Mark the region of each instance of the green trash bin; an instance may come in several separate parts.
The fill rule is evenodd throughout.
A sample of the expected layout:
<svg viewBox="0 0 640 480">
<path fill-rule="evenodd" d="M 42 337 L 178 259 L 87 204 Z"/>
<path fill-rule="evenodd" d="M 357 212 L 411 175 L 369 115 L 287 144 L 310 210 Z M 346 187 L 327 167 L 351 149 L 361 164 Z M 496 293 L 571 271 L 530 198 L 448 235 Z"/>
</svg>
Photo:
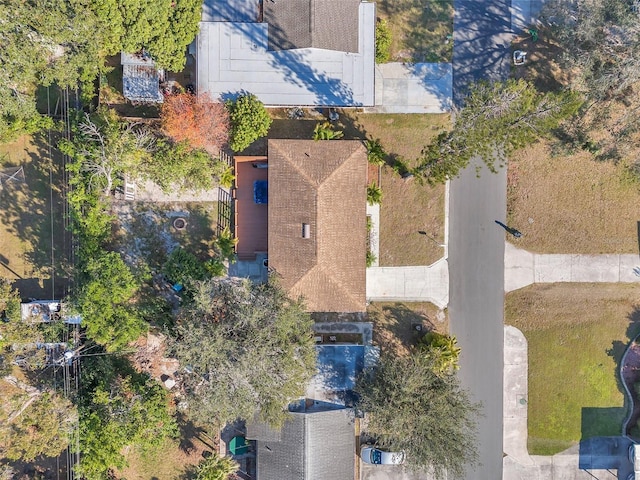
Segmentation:
<svg viewBox="0 0 640 480">
<path fill-rule="evenodd" d="M 248 452 L 249 446 L 244 436 L 234 436 L 229 443 L 229 450 L 232 455 L 240 455 Z"/>
</svg>

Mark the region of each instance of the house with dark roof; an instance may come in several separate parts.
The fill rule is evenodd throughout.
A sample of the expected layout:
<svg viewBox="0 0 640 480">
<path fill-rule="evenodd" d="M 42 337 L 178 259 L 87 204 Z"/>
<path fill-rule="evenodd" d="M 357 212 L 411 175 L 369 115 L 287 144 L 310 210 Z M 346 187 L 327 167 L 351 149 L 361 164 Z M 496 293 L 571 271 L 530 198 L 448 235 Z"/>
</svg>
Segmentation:
<svg viewBox="0 0 640 480">
<path fill-rule="evenodd" d="M 353 409 L 337 408 L 333 406 L 328 409 L 312 408 L 289 413 L 289 418 L 279 432 L 263 424 L 257 423 L 247 425 L 247 438 L 256 441 L 256 472 L 258 480 L 345 480 L 354 478 L 355 453 L 355 422 Z M 311 406 L 319 402 L 307 401 Z"/>
<path fill-rule="evenodd" d="M 364 312 L 366 308 L 366 207 L 367 165 L 366 150 L 359 140 L 333 141 L 291 140 L 270 139 L 268 143 L 268 157 L 236 157 L 236 186 L 235 199 L 237 252 L 240 259 L 251 259 L 262 253 L 268 255 L 268 268 L 277 275 L 282 285 L 291 295 L 304 297 L 308 310 L 312 312 Z"/>
<path fill-rule="evenodd" d="M 374 88 L 375 78 L 375 3 L 358 0 L 205 0 L 199 34 L 196 40 L 197 92 L 207 92 L 214 98 L 228 98 L 241 89 L 254 94 L 267 106 L 373 106 L 375 102 Z"/>
</svg>

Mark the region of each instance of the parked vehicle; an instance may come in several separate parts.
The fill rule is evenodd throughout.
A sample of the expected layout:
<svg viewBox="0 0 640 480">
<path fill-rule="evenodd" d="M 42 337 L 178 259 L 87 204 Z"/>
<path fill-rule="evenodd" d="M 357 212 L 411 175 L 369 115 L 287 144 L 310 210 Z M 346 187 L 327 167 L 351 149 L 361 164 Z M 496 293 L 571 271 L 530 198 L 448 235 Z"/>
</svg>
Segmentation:
<svg viewBox="0 0 640 480">
<path fill-rule="evenodd" d="M 390 452 L 368 446 L 363 446 L 360 455 L 363 462 L 368 464 L 379 465 L 400 465 L 404 463 L 405 459 L 405 452 Z"/>
<path fill-rule="evenodd" d="M 632 443 L 629 447 L 628 454 L 629 460 L 633 466 L 634 473 L 636 478 L 640 478 L 640 444 Z"/>
</svg>

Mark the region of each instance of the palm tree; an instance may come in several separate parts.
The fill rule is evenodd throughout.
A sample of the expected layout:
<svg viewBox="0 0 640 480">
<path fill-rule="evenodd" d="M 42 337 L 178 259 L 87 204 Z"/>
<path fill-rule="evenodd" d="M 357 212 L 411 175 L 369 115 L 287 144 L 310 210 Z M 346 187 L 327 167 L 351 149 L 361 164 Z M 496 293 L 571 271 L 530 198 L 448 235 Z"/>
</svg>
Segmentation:
<svg viewBox="0 0 640 480">
<path fill-rule="evenodd" d="M 418 345 L 419 350 L 428 356 L 434 358 L 436 367 L 436 373 L 443 374 L 449 374 L 459 369 L 459 356 L 461 349 L 457 345 L 456 337 L 445 334 L 441 334 L 437 332 L 429 332 L 421 339 Z"/>
<path fill-rule="evenodd" d="M 367 158 L 369 163 L 382 166 L 386 163 L 385 161 L 386 153 L 379 139 L 367 139 L 365 142 L 365 146 L 367 150 Z"/>
<path fill-rule="evenodd" d="M 381 203 L 382 197 L 382 191 L 380 187 L 374 182 L 367 186 L 367 200 L 370 206 L 371 205 L 377 204 Z"/>
<path fill-rule="evenodd" d="M 335 130 L 335 128 L 329 121 L 321 123 L 319 121 L 314 128 L 313 136 L 313 140 L 317 141 L 322 140 L 330 140 L 339 139 L 343 137 L 343 132 L 339 130 Z"/>
<path fill-rule="evenodd" d="M 216 453 L 203 460 L 198 464 L 196 480 L 226 480 L 239 469 L 239 465 L 231 458 L 226 456 L 222 457 Z"/>
</svg>

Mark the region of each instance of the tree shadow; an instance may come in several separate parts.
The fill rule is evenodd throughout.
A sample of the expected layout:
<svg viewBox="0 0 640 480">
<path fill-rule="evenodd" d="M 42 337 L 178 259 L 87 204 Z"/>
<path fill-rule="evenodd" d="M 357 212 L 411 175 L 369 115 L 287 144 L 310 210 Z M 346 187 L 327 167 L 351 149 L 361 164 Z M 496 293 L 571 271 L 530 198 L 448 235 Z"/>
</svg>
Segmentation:
<svg viewBox="0 0 640 480">
<path fill-rule="evenodd" d="M 436 329 L 435 323 L 426 314 L 420 313 L 410 309 L 402 303 L 383 304 L 382 308 L 369 308 L 369 315 L 370 319 L 374 324 L 373 337 L 374 343 L 385 349 L 389 349 L 398 353 L 403 352 L 409 352 L 427 332 Z"/>
<path fill-rule="evenodd" d="M 65 170 L 63 155 L 54 147 L 59 136 L 53 135 L 50 139 L 46 132 L 34 136 L 30 147 L 17 155 L 23 159 L 18 161 L 23 168 L 24 182 L 4 183 L 0 192 L 0 218 L 11 246 L 3 252 L 2 273 L 17 279 L 16 286 L 23 298 L 61 298 L 67 293 L 69 276 L 71 271 L 69 263 L 71 247 L 71 235 L 67 228 L 68 220 L 65 193 L 67 174 Z"/>
</svg>

